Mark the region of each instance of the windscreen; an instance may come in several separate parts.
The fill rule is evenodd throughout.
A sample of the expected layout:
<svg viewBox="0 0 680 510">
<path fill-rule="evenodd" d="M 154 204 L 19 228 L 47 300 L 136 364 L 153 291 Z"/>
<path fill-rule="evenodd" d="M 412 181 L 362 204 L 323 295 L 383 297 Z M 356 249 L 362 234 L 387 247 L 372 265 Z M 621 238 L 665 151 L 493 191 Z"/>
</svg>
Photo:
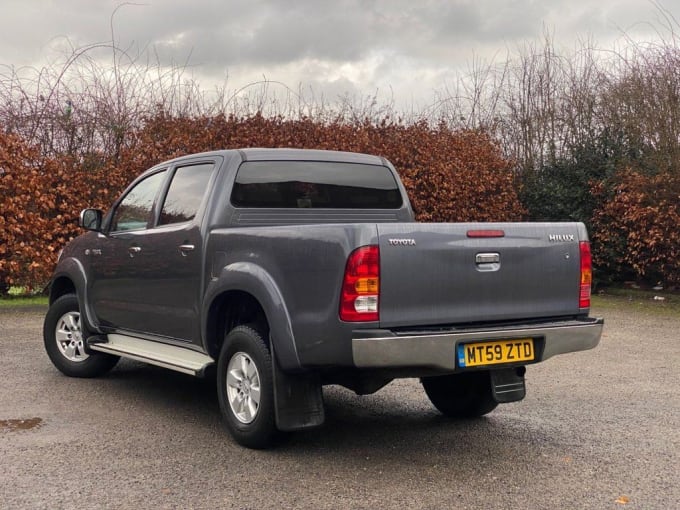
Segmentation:
<svg viewBox="0 0 680 510">
<path fill-rule="evenodd" d="M 402 198 L 396 181 L 389 168 L 379 165 L 359 164 L 338 162 L 257 161 L 243 163 L 238 170 L 231 198 L 232 204 L 237 207 L 250 208 L 290 208 L 361 209 L 399 209 L 402 205 Z"/>
</svg>

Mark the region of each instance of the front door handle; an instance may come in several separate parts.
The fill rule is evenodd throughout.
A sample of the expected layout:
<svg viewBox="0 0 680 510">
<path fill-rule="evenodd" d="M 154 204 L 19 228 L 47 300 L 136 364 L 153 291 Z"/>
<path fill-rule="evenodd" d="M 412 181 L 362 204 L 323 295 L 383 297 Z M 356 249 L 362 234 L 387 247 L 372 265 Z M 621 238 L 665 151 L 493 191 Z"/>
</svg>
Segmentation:
<svg viewBox="0 0 680 510">
<path fill-rule="evenodd" d="M 137 254 L 141 252 L 141 247 L 137 246 L 130 246 L 128 249 L 128 250 L 130 257 L 134 257 Z"/>
<path fill-rule="evenodd" d="M 191 244 L 183 244 L 179 246 L 180 253 L 181 251 L 182 256 L 187 256 L 189 252 L 193 251 L 195 248 L 195 246 Z"/>
</svg>

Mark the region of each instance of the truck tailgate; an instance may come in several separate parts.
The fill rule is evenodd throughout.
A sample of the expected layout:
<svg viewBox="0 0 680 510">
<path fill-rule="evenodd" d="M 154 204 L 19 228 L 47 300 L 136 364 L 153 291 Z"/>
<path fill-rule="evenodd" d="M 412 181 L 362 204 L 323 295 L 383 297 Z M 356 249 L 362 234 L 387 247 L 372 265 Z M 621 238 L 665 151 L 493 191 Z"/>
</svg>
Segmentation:
<svg viewBox="0 0 680 510">
<path fill-rule="evenodd" d="M 380 251 L 380 327 L 449 325 L 453 324 L 566 316 L 586 312 L 579 309 L 580 268 L 579 241 L 588 241 L 585 227 L 580 223 L 467 223 L 445 224 L 398 223 L 377 225 Z"/>
</svg>

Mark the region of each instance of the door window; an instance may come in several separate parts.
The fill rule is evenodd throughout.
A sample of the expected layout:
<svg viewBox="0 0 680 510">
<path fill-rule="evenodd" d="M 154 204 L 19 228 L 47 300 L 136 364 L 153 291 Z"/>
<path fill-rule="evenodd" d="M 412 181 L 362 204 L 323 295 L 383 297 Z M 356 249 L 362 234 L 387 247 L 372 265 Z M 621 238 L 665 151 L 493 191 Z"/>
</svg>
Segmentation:
<svg viewBox="0 0 680 510">
<path fill-rule="evenodd" d="M 214 165 L 211 163 L 178 167 L 169 188 L 158 223 L 164 225 L 191 221 L 196 215 L 207 189 Z"/>
<path fill-rule="evenodd" d="M 111 231 L 115 232 L 145 229 L 149 222 L 153 208 L 155 198 L 166 174 L 164 170 L 146 177 L 131 189 L 119 204 L 114 214 L 111 225 Z"/>
</svg>

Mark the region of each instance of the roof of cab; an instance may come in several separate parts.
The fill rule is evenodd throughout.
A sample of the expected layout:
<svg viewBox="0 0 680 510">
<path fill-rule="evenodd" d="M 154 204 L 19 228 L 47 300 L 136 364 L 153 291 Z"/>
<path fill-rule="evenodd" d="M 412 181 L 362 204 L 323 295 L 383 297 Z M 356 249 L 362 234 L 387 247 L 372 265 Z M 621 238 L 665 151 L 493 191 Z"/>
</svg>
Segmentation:
<svg viewBox="0 0 680 510">
<path fill-rule="evenodd" d="M 338 151 L 280 148 L 249 148 L 239 150 L 244 161 L 290 160 L 325 161 L 336 161 L 358 163 L 380 165 L 384 164 L 383 158 L 377 156 L 359 153 Z"/>
<path fill-rule="evenodd" d="M 243 161 L 321 161 L 344 162 L 379 165 L 384 165 L 386 161 L 382 157 L 366 154 L 350 152 L 322 150 L 301 149 L 293 148 L 241 148 L 243 149 L 213 151 L 194 154 L 189 154 L 161 163 L 162 165 L 169 164 L 189 158 L 222 156 L 229 157 L 239 154 Z"/>
</svg>

